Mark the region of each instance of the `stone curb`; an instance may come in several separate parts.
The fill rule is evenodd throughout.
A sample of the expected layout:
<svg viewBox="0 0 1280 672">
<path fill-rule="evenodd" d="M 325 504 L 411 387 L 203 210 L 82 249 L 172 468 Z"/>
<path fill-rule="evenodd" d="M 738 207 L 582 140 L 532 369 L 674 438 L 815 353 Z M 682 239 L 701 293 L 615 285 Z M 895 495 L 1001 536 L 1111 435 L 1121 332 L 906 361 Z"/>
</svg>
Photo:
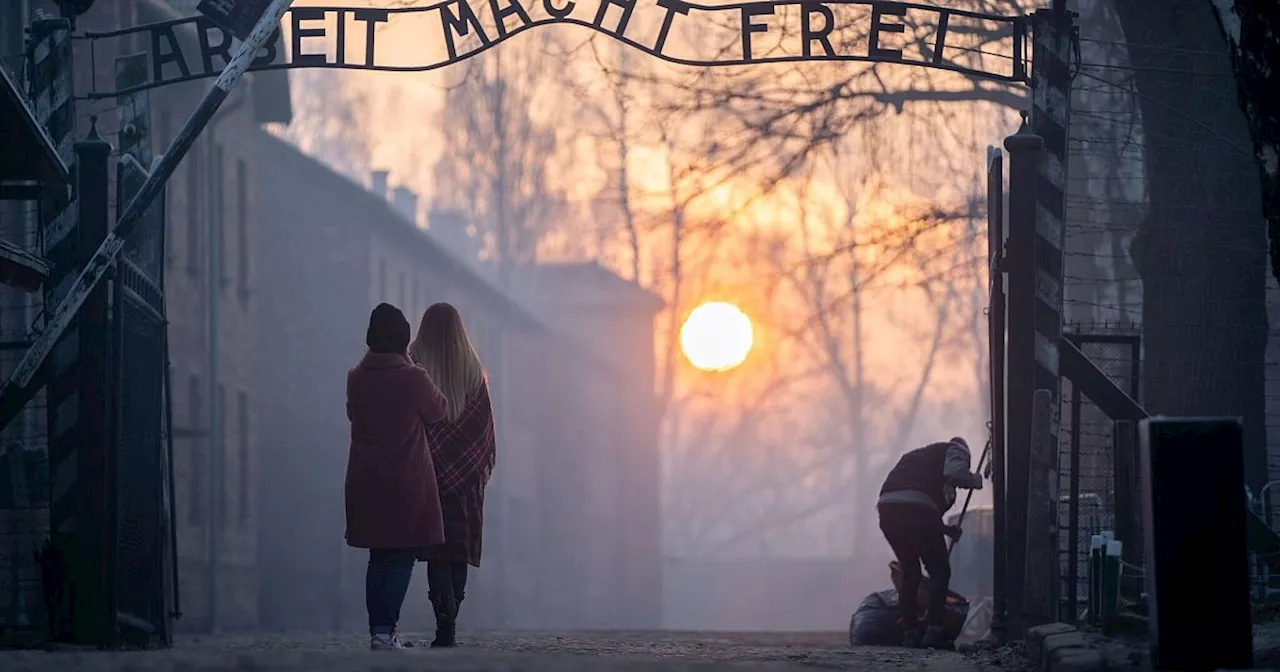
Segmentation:
<svg viewBox="0 0 1280 672">
<path fill-rule="evenodd" d="M 1076 627 L 1062 623 L 1051 623 L 1031 628 L 1026 632 L 1025 643 L 1027 655 L 1037 672 L 1105 672 L 1108 668 L 1104 654 L 1091 646 L 1087 638 Z"/>
</svg>

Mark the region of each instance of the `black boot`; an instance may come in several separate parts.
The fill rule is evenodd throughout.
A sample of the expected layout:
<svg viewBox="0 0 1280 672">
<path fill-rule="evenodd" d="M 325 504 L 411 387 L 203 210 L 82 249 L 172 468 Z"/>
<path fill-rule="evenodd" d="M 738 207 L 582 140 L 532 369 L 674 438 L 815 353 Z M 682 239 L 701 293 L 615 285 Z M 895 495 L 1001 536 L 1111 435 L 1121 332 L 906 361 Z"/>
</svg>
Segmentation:
<svg viewBox="0 0 1280 672">
<path fill-rule="evenodd" d="M 941 626 L 931 626 L 927 627 L 921 640 L 921 646 L 931 649 L 954 650 L 955 646 L 953 641 L 949 639 Z"/>
<path fill-rule="evenodd" d="M 454 600 L 431 595 L 430 600 L 432 604 L 436 620 L 436 636 L 429 646 L 433 648 L 446 648 L 456 646 L 456 630 L 455 626 L 458 602 Z"/>
</svg>

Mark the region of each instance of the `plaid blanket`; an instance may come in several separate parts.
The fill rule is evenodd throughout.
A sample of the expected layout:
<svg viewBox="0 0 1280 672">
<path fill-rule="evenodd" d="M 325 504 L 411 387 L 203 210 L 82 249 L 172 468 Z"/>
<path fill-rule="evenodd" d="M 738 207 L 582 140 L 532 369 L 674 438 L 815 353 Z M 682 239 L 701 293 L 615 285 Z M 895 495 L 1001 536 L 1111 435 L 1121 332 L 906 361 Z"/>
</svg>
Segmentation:
<svg viewBox="0 0 1280 672">
<path fill-rule="evenodd" d="M 496 464 L 494 422 L 488 385 L 486 379 L 468 398 L 465 410 L 455 421 L 444 420 L 427 426 L 426 432 L 437 480 L 444 522 L 446 541 L 444 545 L 426 549 L 419 559 L 464 562 L 479 567 L 482 546 L 484 492 Z"/>
<path fill-rule="evenodd" d="M 495 440 L 494 423 L 487 379 L 468 396 L 466 407 L 456 421 L 444 420 L 427 426 L 426 432 L 432 455 L 439 492 L 442 497 L 455 492 L 460 488 L 477 483 L 487 484 L 495 464 Z"/>
</svg>

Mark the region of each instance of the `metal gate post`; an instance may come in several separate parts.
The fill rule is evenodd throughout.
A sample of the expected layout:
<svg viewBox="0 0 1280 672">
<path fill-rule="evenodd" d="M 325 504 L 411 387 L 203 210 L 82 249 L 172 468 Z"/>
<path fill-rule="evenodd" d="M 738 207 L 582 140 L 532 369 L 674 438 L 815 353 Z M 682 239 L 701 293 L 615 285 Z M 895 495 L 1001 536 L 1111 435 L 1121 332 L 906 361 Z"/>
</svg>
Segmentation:
<svg viewBox="0 0 1280 672">
<path fill-rule="evenodd" d="M 990 304 L 988 309 L 991 410 L 991 475 L 993 507 L 993 613 L 991 629 L 995 640 L 1002 643 L 1006 636 L 1006 583 L 1007 579 L 1006 484 L 1005 340 L 1006 318 L 1005 281 L 1003 157 L 999 148 L 988 146 L 987 203 Z"/>
<path fill-rule="evenodd" d="M 110 603 L 112 544 L 112 466 L 107 444 L 110 435 L 107 330 L 108 294 L 105 286 L 100 286 L 86 299 L 82 310 L 51 354 L 48 393 L 49 448 L 52 478 L 51 518 L 54 547 L 63 554 L 67 571 L 64 587 L 71 609 L 71 633 L 59 633 L 81 643 L 106 644 L 111 638 Z M 50 255 L 66 280 L 72 279 L 107 233 L 109 218 L 109 184 L 108 159 L 112 148 L 93 127 L 85 140 L 76 143 L 76 224 Z M 65 284 L 54 289 L 65 291 Z"/>
<path fill-rule="evenodd" d="M 1042 138 L 1031 134 L 1025 122 L 1018 133 L 1005 139 L 1004 145 L 1009 154 L 1009 210 L 1005 261 L 1008 289 L 1006 401 L 1005 510 L 1007 634 L 1010 639 L 1017 640 L 1024 636 L 1023 611 L 1028 534 L 1027 522 L 1033 392 L 1037 389 L 1034 368 L 1036 339 L 1035 320 L 1035 258 L 1036 166 L 1043 144 Z"/>
<path fill-rule="evenodd" d="M 1034 229 L 1034 375 L 1034 389 L 1049 389 L 1053 396 L 1050 423 L 1050 519 L 1054 522 L 1050 540 L 1056 553 L 1059 544 L 1057 523 L 1060 486 L 1057 473 L 1059 448 L 1058 444 L 1061 416 L 1061 393 L 1058 357 L 1058 345 L 1061 338 L 1064 306 L 1063 287 L 1064 280 L 1065 210 L 1071 75 L 1071 52 L 1074 42 L 1074 13 L 1066 11 L 1064 0 L 1055 0 L 1052 9 L 1036 11 L 1033 16 L 1033 64 L 1031 82 L 1030 131 L 1044 140 L 1043 151 L 1040 155 L 1036 175 Z M 1055 589 L 1059 589 L 1058 562 L 1048 567 Z"/>
</svg>

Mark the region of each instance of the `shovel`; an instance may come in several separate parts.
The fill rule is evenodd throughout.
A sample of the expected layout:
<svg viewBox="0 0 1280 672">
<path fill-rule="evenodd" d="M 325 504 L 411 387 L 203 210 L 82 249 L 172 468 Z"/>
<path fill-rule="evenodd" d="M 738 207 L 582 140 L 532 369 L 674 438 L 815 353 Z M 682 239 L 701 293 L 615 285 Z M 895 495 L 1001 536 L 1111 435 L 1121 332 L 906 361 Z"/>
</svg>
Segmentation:
<svg viewBox="0 0 1280 672">
<path fill-rule="evenodd" d="M 955 524 L 958 527 L 962 526 L 963 521 L 975 490 L 969 489 L 963 505 Z M 981 474 L 983 466 L 989 455 L 992 443 L 988 440 L 980 457 L 977 466 L 976 472 Z M 948 549 L 948 555 L 952 552 L 957 542 L 957 539 L 951 539 Z"/>
</svg>

